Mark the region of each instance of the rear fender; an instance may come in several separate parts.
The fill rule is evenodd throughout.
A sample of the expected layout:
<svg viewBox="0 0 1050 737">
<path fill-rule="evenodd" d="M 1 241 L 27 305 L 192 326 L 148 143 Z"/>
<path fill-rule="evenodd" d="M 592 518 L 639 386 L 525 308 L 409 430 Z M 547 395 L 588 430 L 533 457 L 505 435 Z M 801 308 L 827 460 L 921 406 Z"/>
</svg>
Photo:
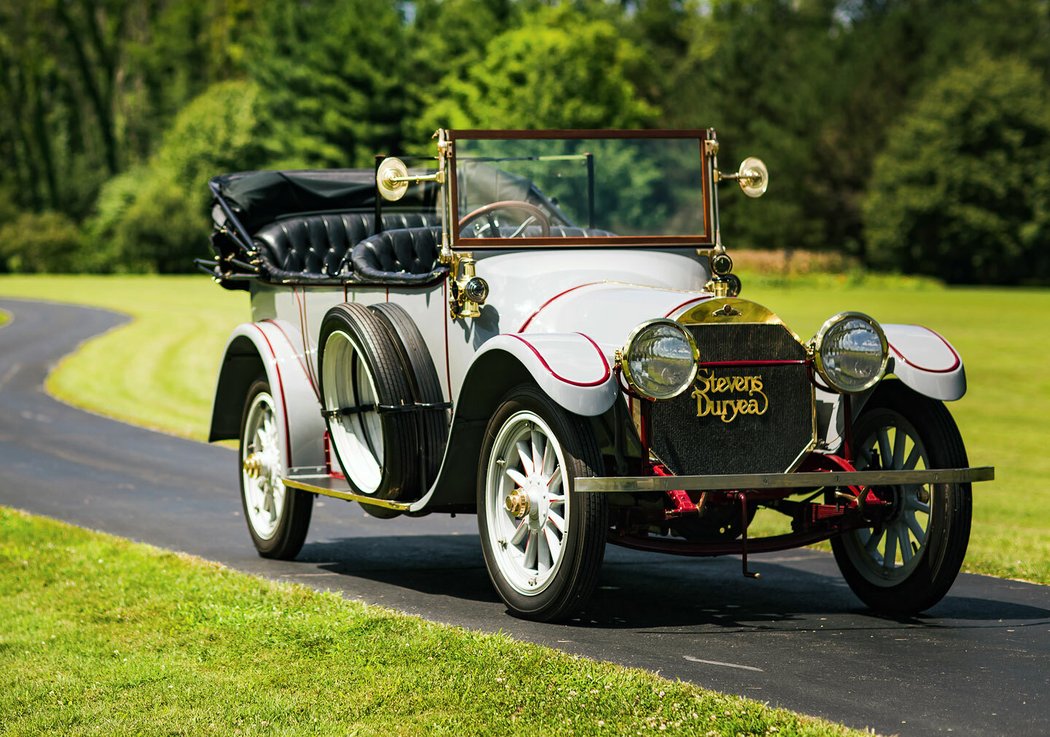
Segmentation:
<svg viewBox="0 0 1050 737">
<path fill-rule="evenodd" d="M 235 328 L 228 341 L 220 369 L 215 393 L 209 437 L 210 441 L 238 438 L 247 393 L 253 383 L 260 378 L 266 378 L 274 399 L 283 462 L 290 475 L 324 473 L 327 469 L 327 458 L 324 446 L 325 423 L 320 412 L 319 395 L 311 366 L 303 352 L 303 342 L 298 330 L 285 321 L 267 320 L 259 322 L 242 324 Z"/>
</svg>

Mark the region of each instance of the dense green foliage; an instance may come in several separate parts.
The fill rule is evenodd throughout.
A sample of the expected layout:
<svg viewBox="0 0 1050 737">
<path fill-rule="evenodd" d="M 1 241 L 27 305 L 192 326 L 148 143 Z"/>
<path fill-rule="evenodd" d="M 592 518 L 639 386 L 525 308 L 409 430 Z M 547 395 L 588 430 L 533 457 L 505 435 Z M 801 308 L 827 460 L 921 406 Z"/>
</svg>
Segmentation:
<svg viewBox="0 0 1050 737">
<path fill-rule="evenodd" d="M 82 265 L 75 262 L 83 252 L 81 232 L 65 214 L 50 211 L 38 213 L 23 212 L 12 221 L 0 227 L 0 256 L 12 270 L 27 273 L 70 272 Z"/>
<path fill-rule="evenodd" d="M 1018 283 L 1030 275 L 1050 275 L 1050 95 L 1043 77 L 1018 60 L 997 61 L 984 58 L 951 70 L 934 83 L 913 111 L 892 128 L 888 145 L 878 157 L 865 210 L 873 262 L 899 266 L 910 272 L 934 275 L 951 282 Z"/>
<path fill-rule="evenodd" d="M 306 3 L 295 0 L 274 0 L 259 4 L 257 20 L 259 31 L 253 38 L 249 75 L 260 84 L 263 103 L 264 145 L 276 166 L 346 167 L 372 165 L 374 154 L 397 147 L 401 122 L 406 113 L 402 56 L 405 50 L 402 22 L 393 4 L 364 0 Z"/>
<path fill-rule="evenodd" d="M 940 273 L 967 282 L 1050 281 L 1046 231 L 1046 204 L 1035 181 L 1019 185 L 1048 161 L 1036 131 L 1045 128 L 1045 94 L 1050 76 L 1050 0 L 392 0 L 385 2 L 201 0 L 10 0 L 0 7 L 0 225 L 26 222 L 19 213 L 61 212 L 82 230 L 82 253 L 62 267 L 86 270 L 189 270 L 189 255 L 206 253 L 207 218 L 186 224 L 206 210 L 208 194 L 201 177 L 226 169 L 287 166 L 368 166 L 374 153 L 423 151 L 437 125 L 491 127 L 715 127 L 722 133 L 721 167 L 731 170 L 744 155 L 761 155 L 771 167 L 772 185 L 766 198 L 752 203 L 729 191 L 722 199 L 724 233 L 730 247 L 840 250 L 879 268 Z M 243 84 L 247 101 L 214 125 L 246 125 L 252 145 L 241 146 L 234 131 L 209 139 L 208 107 L 199 98 L 230 79 Z M 172 163 L 191 105 L 197 105 L 193 173 Z M 936 161 L 943 180 L 932 191 L 919 170 Z M 966 133 L 939 138 L 932 129 L 960 123 Z M 30 261 L 7 258 L 0 268 L 27 269 Z M 991 136 L 992 146 L 971 147 L 980 136 Z"/>
<path fill-rule="evenodd" d="M 449 72 L 437 85 L 443 94 L 421 113 L 425 130 L 441 127 L 460 128 L 621 128 L 644 127 L 656 120 L 656 109 L 641 99 L 630 81 L 631 72 L 642 65 L 642 51 L 622 38 L 616 25 L 604 19 L 590 20 L 576 9 L 562 6 L 529 13 L 518 26 L 489 38 L 483 57 L 466 70 Z"/>
</svg>

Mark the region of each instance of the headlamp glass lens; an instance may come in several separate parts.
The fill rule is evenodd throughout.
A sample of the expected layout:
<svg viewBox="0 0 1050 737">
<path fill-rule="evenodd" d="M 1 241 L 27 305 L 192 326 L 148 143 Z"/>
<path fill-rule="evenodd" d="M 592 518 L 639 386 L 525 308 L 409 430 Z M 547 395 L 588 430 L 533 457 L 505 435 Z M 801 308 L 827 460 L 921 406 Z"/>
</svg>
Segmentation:
<svg viewBox="0 0 1050 737">
<path fill-rule="evenodd" d="M 883 375 L 887 359 L 885 338 L 880 328 L 870 319 L 856 315 L 846 315 L 824 328 L 819 344 L 819 366 L 822 376 L 831 387 L 843 392 L 852 393 L 864 391 L 874 385 Z"/>
<path fill-rule="evenodd" d="M 695 345 L 691 338 L 682 327 L 671 321 L 661 321 L 652 323 L 640 329 L 628 343 L 625 358 L 625 367 L 628 379 L 641 394 L 653 399 L 666 399 L 676 396 L 686 389 L 694 380 L 697 368 L 696 362 L 697 356 Z"/>
</svg>

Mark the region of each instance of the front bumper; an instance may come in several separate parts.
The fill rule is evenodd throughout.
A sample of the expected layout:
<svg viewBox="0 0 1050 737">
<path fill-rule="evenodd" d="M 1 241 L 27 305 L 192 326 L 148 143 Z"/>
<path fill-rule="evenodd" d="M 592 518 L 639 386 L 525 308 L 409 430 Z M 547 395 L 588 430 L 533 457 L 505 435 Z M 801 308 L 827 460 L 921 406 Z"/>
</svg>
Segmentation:
<svg viewBox="0 0 1050 737">
<path fill-rule="evenodd" d="M 953 469 L 849 471 L 828 472 L 824 471 L 771 474 L 738 474 L 628 477 L 579 477 L 575 479 L 575 489 L 580 492 L 607 493 L 662 492 L 675 490 L 698 491 L 737 491 L 828 487 L 901 485 L 914 484 L 969 483 L 994 480 L 994 467 L 976 467 Z"/>
</svg>

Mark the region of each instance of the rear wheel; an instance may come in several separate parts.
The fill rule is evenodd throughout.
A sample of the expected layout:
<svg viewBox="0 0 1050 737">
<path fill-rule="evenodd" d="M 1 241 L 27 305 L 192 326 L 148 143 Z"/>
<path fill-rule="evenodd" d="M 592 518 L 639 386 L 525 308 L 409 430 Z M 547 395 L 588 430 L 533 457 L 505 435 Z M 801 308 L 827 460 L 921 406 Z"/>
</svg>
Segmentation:
<svg viewBox="0 0 1050 737">
<path fill-rule="evenodd" d="M 240 450 L 241 471 L 240 475 L 242 504 L 251 537 L 260 555 L 267 558 L 292 559 L 299 553 L 305 540 L 312 512 L 313 495 L 285 487 L 283 480 L 284 473 L 275 405 L 266 380 L 257 380 L 249 389 L 241 423 Z"/>
<path fill-rule="evenodd" d="M 582 418 L 569 414 L 536 388 L 525 384 L 509 394 L 488 423 L 478 481 L 478 519 L 484 555 L 491 581 L 513 614 L 544 622 L 564 618 L 582 606 L 595 587 L 603 556 L 608 524 L 606 500 L 599 495 L 577 493 L 574 488 L 575 477 L 595 475 L 601 467 L 601 456 L 588 424 Z"/>
<path fill-rule="evenodd" d="M 890 615 L 911 615 L 932 607 L 944 597 L 960 570 L 968 544 L 972 509 L 970 484 L 911 484 L 875 488 L 875 493 L 883 503 L 878 524 L 841 535 L 831 541 L 837 563 L 851 589 L 873 610 Z M 857 470 L 912 470 L 967 467 L 968 463 L 963 442 L 952 417 L 942 403 L 919 395 L 896 381 L 882 383 L 855 423 L 853 433 L 855 463 Z"/>
</svg>

